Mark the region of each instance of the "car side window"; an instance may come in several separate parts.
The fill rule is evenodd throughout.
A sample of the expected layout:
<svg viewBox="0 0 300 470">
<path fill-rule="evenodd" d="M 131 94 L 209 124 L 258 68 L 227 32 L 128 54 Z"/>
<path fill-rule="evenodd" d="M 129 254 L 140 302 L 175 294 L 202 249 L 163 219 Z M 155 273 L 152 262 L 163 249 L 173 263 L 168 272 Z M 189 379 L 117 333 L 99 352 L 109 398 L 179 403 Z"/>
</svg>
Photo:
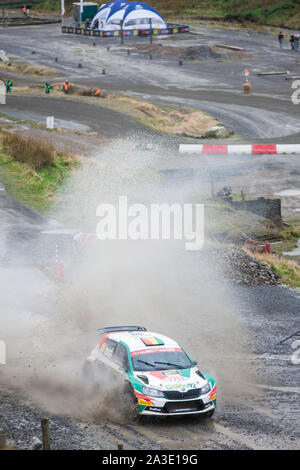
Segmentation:
<svg viewBox="0 0 300 470">
<path fill-rule="evenodd" d="M 113 361 L 119 365 L 123 370 L 129 369 L 129 364 L 127 351 L 125 347 L 121 344 L 119 343 L 117 346 L 117 347 L 114 354 Z"/>
<path fill-rule="evenodd" d="M 102 345 L 101 347 L 101 351 L 104 356 L 110 359 L 112 359 L 112 358 L 117 346 L 117 344 L 115 341 L 108 339 L 106 339 Z"/>
</svg>

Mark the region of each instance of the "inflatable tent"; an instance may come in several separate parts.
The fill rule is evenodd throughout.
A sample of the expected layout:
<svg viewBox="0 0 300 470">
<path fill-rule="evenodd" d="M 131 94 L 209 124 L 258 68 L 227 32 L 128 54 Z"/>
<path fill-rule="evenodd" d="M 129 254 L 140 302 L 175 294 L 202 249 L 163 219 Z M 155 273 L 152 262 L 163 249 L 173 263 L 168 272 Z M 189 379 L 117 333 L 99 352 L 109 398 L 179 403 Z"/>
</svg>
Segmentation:
<svg viewBox="0 0 300 470">
<path fill-rule="evenodd" d="M 105 24 L 103 28 L 105 30 L 119 30 L 120 28 L 120 23 L 123 19 L 127 6 L 130 5 L 129 2 L 125 1 L 115 1 L 113 5 L 111 6 L 109 14 L 107 15 Z"/>
<path fill-rule="evenodd" d="M 166 28 L 167 26 L 165 22 L 159 13 L 152 7 L 146 4 L 139 2 L 132 2 L 126 8 L 125 13 L 123 19 L 123 30 L 134 29 L 150 29 L 150 21 L 151 19 L 152 28 L 155 29 Z"/>
<path fill-rule="evenodd" d="M 95 29 L 100 29 L 101 24 L 102 26 L 102 28 L 105 23 L 108 14 L 109 14 L 111 6 L 116 2 L 113 1 L 109 2 L 109 3 L 101 5 L 101 6 L 94 17 L 91 23 L 91 28 L 95 28 L 95 24 L 98 20 L 98 27 Z"/>
<path fill-rule="evenodd" d="M 120 22 L 123 21 L 123 30 L 144 29 L 150 29 L 150 21 L 151 19 L 152 28 L 155 29 L 166 28 L 167 26 L 160 14 L 152 7 L 140 2 L 130 2 L 119 0 L 102 5 L 93 19 L 91 27 L 95 27 L 95 21 L 98 20 L 98 25 L 97 29 L 109 31 L 110 30 L 120 30 Z"/>
</svg>

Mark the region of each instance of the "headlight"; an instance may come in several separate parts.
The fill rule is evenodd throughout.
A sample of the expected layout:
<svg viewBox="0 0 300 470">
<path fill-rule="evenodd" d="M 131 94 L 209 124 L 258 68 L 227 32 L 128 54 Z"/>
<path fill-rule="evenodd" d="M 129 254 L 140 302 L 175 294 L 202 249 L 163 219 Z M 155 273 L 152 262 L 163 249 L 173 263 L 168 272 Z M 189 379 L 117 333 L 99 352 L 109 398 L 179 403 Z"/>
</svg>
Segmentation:
<svg viewBox="0 0 300 470">
<path fill-rule="evenodd" d="M 209 381 L 207 384 L 200 389 L 200 393 L 201 395 L 204 394 L 208 393 L 211 389 Z"/>
<path fill-rule="evenodd" d="M 162 391 L 149 387 L 143 387 L 142 389 L 144 394 L 151 397 L 163 397 L 164 395 Z"/>
</svg>

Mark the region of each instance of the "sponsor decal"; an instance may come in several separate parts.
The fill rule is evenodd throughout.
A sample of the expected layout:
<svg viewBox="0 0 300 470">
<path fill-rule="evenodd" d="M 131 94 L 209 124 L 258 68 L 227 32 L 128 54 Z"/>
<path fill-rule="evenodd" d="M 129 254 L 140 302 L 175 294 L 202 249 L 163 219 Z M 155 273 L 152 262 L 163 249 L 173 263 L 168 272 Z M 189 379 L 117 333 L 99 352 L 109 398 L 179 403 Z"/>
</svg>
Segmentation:
<svg viewBox="0 0 300 470">
<path fill-rule="evenodd" d="M 154 405 L 154 404 L 149 397 L 145 396 L 139 392 L 135 390 L 134 391 L 140 405 L 144 405 L 149 406 Z"/>
<path fill-rule="evenodd" d="M 170 384 L 166 385 L 166 389 L 169 390 L 183 389 L 181 390 L 183 391 L 187 388 L 197 388 L 197 384 L 195 383 L 188 383 L 184 384 L 180 383 L 178 384 Z M 184 379 L 183 377 L 182 379 Z"/>
<path fill-rule="evenodd" d="M 212 389 L 209 394 L 210 400 L 212 400 L 216 398 L 216 394 L 217 390 L 216 383 Z M 214 396 L 215 396 L 215 398 L 211 398 Z"/>
<path fill-rule="evenodd" d="M 182 349 L 177 347 L 178 348 L 171 348 L 159 347 L 157 348 L 153 348 L 149 349 L 139 350 L 131 352 L 131 356 L 133 357 L 139 355 L 152 353 L 163 352 L 182 352 Z"/>
<path fill-rule="evenodd" d="M 138 400 L 139 405 L 143 405 L 150 406 L 154 404 L 151 402 L 152 401 L 142 399 L 138 399 Z"/>
<path fill-rule="evenodd" d="M 209 397 L 210 402 L 211 401 L 216 399 L 216 392 L 215 394 Z"/>
<path fill-rule="evenodd" d="M 62 33 L 69 33 L 85 35 L 96 36 L 100 37 L 105 36 L 118 36 L 120 35 L 119 31 L 113 31 L 115 30 L 107 31 L 95 31 L 85 30 L 83 23 L 80 28 L 62 27 L 61 29 Z M 171 24 L 167 29 L 161 29 L 157 28 L 152 30 L 152 34 L 160 34 L 164 35 L 182 33 L 189 32 L 189 27 L 187 26 L 175 25 L 178 26 L 173 28 Z M 149 35 L 151 31 L 147 30 L 141 29 L 136 29 L 125 31 L 122 33 L 127 36 L 144 35 Z M 158 26 L 157 24 L 153 26 Z"/>
<path fill-rule="evenodd" d="M 167 371 L 163 371 L 161 372 L 163 376 L 168 376 L 176 374 L 181 374 L 176 370 L 165 370 Z"/>
</svg>

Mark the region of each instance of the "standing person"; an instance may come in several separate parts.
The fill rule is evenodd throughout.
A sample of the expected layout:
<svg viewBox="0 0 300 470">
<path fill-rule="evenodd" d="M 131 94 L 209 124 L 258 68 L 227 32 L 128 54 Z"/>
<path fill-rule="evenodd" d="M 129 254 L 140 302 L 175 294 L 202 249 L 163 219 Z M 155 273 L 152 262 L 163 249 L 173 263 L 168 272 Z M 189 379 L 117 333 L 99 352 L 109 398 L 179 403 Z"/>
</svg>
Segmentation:
<svg viewBox="0 0 300 470">
<path fill-rule="evenodd" d="M 283 33 L 280 31 L 278 35 L 279 45 L 281 49 L 283 47 L 283 43 L 284 37 Z"/>
<path fill-rule="evenodd" d="M 248 84 L 249 80 L 249 76 L 250 74 L 247 68 L 245 68 L 244 72 L 245 76 L 245 80 Z"/>
<path fill-rule="evenodd" d="M 6 91 L 8 93 L 10 93 L 12 89 L 13 83 L 11 80 L 7 80 L 5 81 Z"/>
<path fill-rule="evenodd" d="M 24 5 L 22 9 L 23 12 L 25 17 L 27 17 L 27 7 Z"/>
<path fill-rule="evenodd" d="M 44 85 L 44 89 L 46 94 L 50 94 L 52 91 L 52 86 L 46 82 Z"/>
<path fill-rule="evenodd" d="M 290 42 L 292 51 L 293 50 L 295 50 L 295 37 L 293 32 L 290 36 Z"/>
<path fill-rule="evenodd" d="M 66 80 L 63 85 L 63 90 L 65 94 L 69 94 L 71 86 L 68 80 Z"/>
<path fill-rule="evenodd" d="M 298 50 L 299 48 L 299 33 L 296 33 L 294 37 L 294 42 L 295 50 Z"/>
<path fill-rule="evenodd" d="M 87 29 L 91 28 L 90 27 L 91 22 L 89 18 L 86 18 L 85 23 L 85 28 Z"/>
<path fill-rule="evenodd" d="M 93 27 L 94 30 L 98 30 L 99 26 L 99 21 L 97 18 L 94 22 Z"/>
</svg>

